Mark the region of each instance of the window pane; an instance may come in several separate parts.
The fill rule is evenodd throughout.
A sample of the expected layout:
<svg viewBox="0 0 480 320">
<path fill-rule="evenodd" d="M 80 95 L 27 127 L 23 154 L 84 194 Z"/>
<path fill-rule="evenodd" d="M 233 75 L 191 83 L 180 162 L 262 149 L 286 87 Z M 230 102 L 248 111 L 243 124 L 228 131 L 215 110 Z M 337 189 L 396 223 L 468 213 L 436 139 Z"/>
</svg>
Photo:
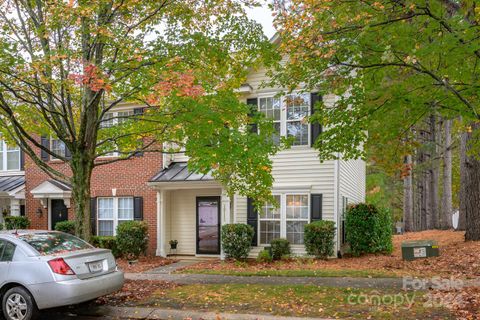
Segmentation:
<svg viewBox="0 0 480 320">
<path fill-rule="evenodd" d="M 308 219 L 309 215 L 308 195 L 287 195 L 287 205 L 286 209 L 287 215 L 287 219 Z"/>
<path fill-rule="evenodd" d="M 98 229 L 99 227 L 98 234 L 100 236 L 114 236 L 113 221 L 109 221 L 99 220 L 98 223 Z"/>
<path fill-rule="evenodd" d="M 19 170 L 20 168 L 20 150 L 15 150 L 17 151 L 7 151 L 7 170 Z"/>
<path fill-rule="evenodd" d="M 304 242 L 304 226 L 308 223 L 305 221 L 287 221 L 287 239 L 290 243 L 295 244 L 303 244 Z"/>
<path fill-rule="evenodd" d="M 280 219 L 280 208 L 275 208 L 273 204 L 266 203 L 263 207 L 262 205 L 262 210 L 260 214 L 260 219 Z M 280 197 L 279 195 L 275 195 L 274 197 L 277 203 L 277 205 L 280 205 Z"/>
<path fill-rule="evenodd" d="M 51 146 L 52 152 L 60 156 L 65 156 L 65 145 L 63 141 L 57 139 L 53 139 L 51 142 Z"/>
<path fill-rule="evenodd" d="M 263 244 L 270 244 L 270 242 L 274 239 L 280 238 L 280 221 L 261 221 L 260 224 L 260 243 Z"/>
<path fill-rule="evenodd" d="M 100 127 L 105 128 L 112 127 L 114 123 L 114 121 L 113 117 L 114 117 L 113 113 L 106 113 L 104 116 L 100 125 Z"/>
<path fill-rule="evenodd" d="M 133 198 L 119 198 L 118 211 L 118 219 L 127 220 L 133 220 L 134 211 L 133 204 Z"/>
<path fill-rule="evenodd" d="M 114 216 L 113 211 L 113 203 L 114 199 L 112 198 L 99 198 L 98 201 L 98 219 L 113 219 Z"/>
<path fill-rule="evenodd" d="M 309 115 L 310 107 L 310 98 L 309 94 L 293 94 L 285 97 L 285 102 L 287 110 L 287 120 L 302 120 Z"/>
<path fill-rule="evenodd" d="M 293 140 L 293 145 L 308 145 L 308 124 L 304 124 L 301 122 L 287 122 L 287 136 L 291 136 L 295 137 L 294 142 Z"/>
<path fill-rule="evenodd" d="M 132 116 L 135 113 L 132 111 L 125 111 L 123 112 L 119 112 L 117 113 L 118 123 L 122 123 L 129 120 L 128 117 Z"/>
<path fill-rule="evenodd" d="M 259 111 L 263 113 L 266 117 L 271 119 L 275 121 L 279 121 L 281 112 L 280 111 L 281 109 L 280 98 L 269 97 L 267 98 L 260 98 L 259 101 Z"/>
</svg>

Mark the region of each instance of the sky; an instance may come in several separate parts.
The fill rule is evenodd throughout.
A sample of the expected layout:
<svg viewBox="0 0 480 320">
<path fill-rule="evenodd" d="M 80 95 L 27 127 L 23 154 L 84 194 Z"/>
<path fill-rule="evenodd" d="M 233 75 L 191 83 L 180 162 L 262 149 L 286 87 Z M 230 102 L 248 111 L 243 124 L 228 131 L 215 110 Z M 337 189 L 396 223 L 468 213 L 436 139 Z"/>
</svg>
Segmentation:
<svg viewBox="0 0 480 320">
<path fill-rule="evenodd" d="M 273 37 L 274 33 L 275 35 L 275 30 L 273 26 L 273 19 L 271 10 L 269 9 L 267 4 L 265 3 L 262 7 L 250 8 L 247 9 L 247 15 L 251 18 L 255 20 L 262 25 L 265 35 L 269 38 Z"/>
</svg>

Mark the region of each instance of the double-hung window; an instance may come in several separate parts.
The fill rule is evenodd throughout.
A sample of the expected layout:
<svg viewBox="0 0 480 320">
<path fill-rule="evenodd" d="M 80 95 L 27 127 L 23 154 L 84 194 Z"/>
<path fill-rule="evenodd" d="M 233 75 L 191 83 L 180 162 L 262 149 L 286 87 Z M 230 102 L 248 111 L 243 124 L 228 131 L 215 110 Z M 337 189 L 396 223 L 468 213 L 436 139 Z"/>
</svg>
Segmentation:
<svg viewBox="0 0 480 320">
<path fill-rule="evenodd" d="M 309 93 L 293 93 L 282 97 L 270 96 L 260 97 L 258 100 L 258 111 L 264 114 L 267 118 L 272 119 L 277 136 L 273 138 L 278 144 L 280 136 L 293 137 L 293 146 L 300 146 L 309 145 L 309 133 L 310 133 L 308 121 L 307 121 L 310 114 L 311 104 L 311 98 Z"/>
<path fill-rule="evenodd" d="M 116 236 L 116 230 L 118 225 L 124 222 L 134 220 L 134 204 L 133 197 L 120 197 L 116 198 L 110 197 L 108 198 L 98 198 L 97 217 L 98 223 L 98 228 L 97 228 L 99 236 Z"/>
<path fill-rule="evenodd" d="M 118 111 L 105 113 L 105 114 L 102 120 L 101 125 L 100 127 L 105 128 L 109 128 L 122 123 L 126 121 L 132 116 L 134 115 L 134 111 L 132 110 L 127 110 L 125 111 Z"/>
<path fill-rule="evenodd" d="M 20 148 L 15 146 L 8 146 L 4 141 L 0 140 L 0 171 L 17 171 L 21 169 L 20 158 Z"/>
<path fill-rule="evenodd" d="M 292 245 L 300 245 L 304 243 L 304 226 L 309 223 L 310 217 L 309 194 L 292 194 L 287 193 L 275 195 L 274 196 L 279 208 L 275 208 L 272 204 L 264 204 L 259 215 L 259 243 L 262 245 L 269 245 L 273 239 L 282 238 L 287 238 Z"/>
<path fill-rule="evenodd" d="M 64 142 L 58 139 L 54 139 L 52 138 L 50 142 L 51 147 L 51 151 L 55 154 L 61 157 L 65 157 L 66 153 L 66 147 Z"/>
</svg>

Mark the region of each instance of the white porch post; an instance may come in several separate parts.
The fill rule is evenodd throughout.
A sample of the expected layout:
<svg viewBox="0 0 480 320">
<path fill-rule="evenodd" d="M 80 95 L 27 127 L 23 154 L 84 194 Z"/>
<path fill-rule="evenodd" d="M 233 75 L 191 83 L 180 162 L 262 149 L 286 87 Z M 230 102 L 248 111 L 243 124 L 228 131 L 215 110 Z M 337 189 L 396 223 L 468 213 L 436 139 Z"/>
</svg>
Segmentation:
<svg viewBox="0 0 480 320">
<path fill-rule="evenodd" d="M 20 216 L 20 200 L 18 199 L 12 198 L 10 202 L 10 214 L 13 216 Z"/>
<path fill-rule="evenodd" d="M 166 191 L 162 190 L 157 192 L 157 256 L 167 257 L 165 249 L 165 244 L 166 222 L 165 216 L 166 214 L 166 201 L 165 192 Z"/>
<path fill-rule="evenodd" d="M 222 217 L 221 224 L 222 226 L 231 223 L 231 200 L 225 189 L 222 189 L 221 202 L 222 215 L 220 216 Z M 222 247 L 221 250 L 221 259 L 223 260 L 225 259 L 225 255 Z"/>
</svg>

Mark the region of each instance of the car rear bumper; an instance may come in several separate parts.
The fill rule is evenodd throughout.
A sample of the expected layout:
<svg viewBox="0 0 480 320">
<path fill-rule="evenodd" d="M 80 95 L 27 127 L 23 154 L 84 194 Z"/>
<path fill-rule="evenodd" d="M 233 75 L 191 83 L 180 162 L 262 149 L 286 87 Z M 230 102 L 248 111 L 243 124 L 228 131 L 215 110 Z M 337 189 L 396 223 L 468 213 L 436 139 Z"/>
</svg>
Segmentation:
<svg viewBox="0 0 480 320">
<path fill-rule="evenodd" d="M 84 280 L 78 279 L 33 285 L 28 288 L 33 295 L 39 309 L 44 309 L 70 305 L 76 304 L 95 299 L 101 296 L 106 295 L 121 289 L 124 283 L 124 274 L 120 271 L 116 271 L 111 273 L 96 277 Z"/>
</svg>

